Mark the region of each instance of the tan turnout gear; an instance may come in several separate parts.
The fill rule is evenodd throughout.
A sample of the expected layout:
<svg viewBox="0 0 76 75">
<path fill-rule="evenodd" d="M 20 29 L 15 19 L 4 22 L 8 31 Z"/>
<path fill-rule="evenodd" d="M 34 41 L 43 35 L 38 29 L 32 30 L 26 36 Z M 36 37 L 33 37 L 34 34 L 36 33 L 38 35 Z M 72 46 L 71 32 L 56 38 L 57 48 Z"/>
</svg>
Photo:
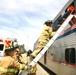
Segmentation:
<svg viewBox="0 0 76 75">
<path fill-rule="evenodd" d="M 31 55 L 35 57 L 36 57 L 36 56 L 46 44 L 47 44 L 51 37 L 52 29 L 50 26 L 45 26 L 39 38 L 37 47 L 36 48 L 32 54 Z"/>
<path fill-rule="evenodd" d="M 27 75 L 36 75 L 37 68 L 37 64 L 29 70 Z M 27 57 L 26 59 L 29 65 L 30 61 L 31 63 L 30 56 L 32 52 L 30 49 L 28 52 L 27 50 Z"/>
<path fill-rule="evenodd" d="M 37 55 L 46 45 L 54 34 L 52 30 L 52 20 L 48 20 L 43 24 L 47 25 L 43 28 L 43 30 L 38 40 L 38 42 L 37 46 L 31 55 L 30 60 L 31 58 L 31 62 Z"/>
<path fill-rule="evenodd" d="M 37 63 L 35 66 L 30 69 L 27 75 L 36 75 L 37 67 Z M 31 62 L 30 57 L 31 56 L 27 56 L 27 62 L 30 63 Z"/>
<path fill-rule="evenodd" d="M 1 60 L 0 58 L 0 75 L 16 75 L 17 71 L 20 70 L 26 70 L 32 68 L 28 66 L 27 66 L 24 64 L 22 64 L 17 61 L 13 58 L 15 52 L 15 48 L 12 46 L 11 46 L 6 49 L 5 50 L 5 55 L 6 53 L 5 58 L 4 56 Z"/>
<path fill-rule="evenodd" d="M 19 63 L 27 65 L 27 61 L 26 61 L 22 58 L 19 46 L 17 46 L 19 45 L 15 46 L 15 51 L 16 51 L 13 57 L 15 60 L 16 61 L 20 62 Z M 19 71 L 15 74 L 18 75 L 20 71 L 21 70 L 17 70 Z"/>
<path fill-rule="evenodd" d="M 24 64 L 28 64 L 27 63 L 23 58 L 21 55 L 21 53 L 18 45 L 17 47 L 16 45 L 15 49 L 16 53 L 14 54 L 13 58 L 20 63 Z"/>
<path fill-rule="evenodd" d="M 26 62 L 22 57 L 23 56 L 15 55 L 14 54 L 13 58 L 20 63 L 25 64 L 27 64 L 27 60 Z"/>
<path fill-rule="evenodd" d="M 18 69 L 19 70 L 26 70 L 27 68 L 28 67 L 23 64 L 18 63 L 20 62 L 15 61 L 15 59 L 14 59 L 10 56 L 6 56 L 1 59 L 0 60 L 0 75 L 5 74 L 3 75 L 8 75 L 8 74 L 11 75 L 15 75 Z M 9 74 L 9 73 L 10 73 L 11 74 Z"/>
</svg>

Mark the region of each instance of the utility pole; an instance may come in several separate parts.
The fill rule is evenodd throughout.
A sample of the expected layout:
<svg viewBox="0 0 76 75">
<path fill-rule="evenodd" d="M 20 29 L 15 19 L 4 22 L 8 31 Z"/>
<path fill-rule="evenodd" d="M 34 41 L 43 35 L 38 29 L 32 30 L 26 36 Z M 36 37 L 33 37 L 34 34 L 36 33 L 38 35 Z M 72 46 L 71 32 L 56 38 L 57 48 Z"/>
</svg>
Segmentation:
<svg viewBox="0 0 76 75">
<path fill-rule="evenodd" d="M 28 50 L 29 39 L 29 35 L 27 38 L 27 45 L 26 49 Z"/>
</svg>

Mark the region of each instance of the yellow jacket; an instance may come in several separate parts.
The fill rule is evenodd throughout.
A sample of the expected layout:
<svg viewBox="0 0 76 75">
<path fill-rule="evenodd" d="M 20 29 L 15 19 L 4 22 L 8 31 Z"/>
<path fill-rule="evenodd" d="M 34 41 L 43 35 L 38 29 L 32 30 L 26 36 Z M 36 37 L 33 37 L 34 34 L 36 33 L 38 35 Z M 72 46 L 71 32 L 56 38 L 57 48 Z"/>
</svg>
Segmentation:
<svg viewBox="0 0 76 75">
<path fill-rule="evenodd" d="M 10 56 L 5 56 L 7 57 L 2 57 L 4 58 L 0 59 L 0 75 L 15 75 L 15 74 L 17 71 L 18 70 L 26 70 L 27 68 L 28 67 L 23 64 L 21 64 L 17 61 L 14 60 L 16 59 L 14 59 Z M 9 73 L 10 73 L 11 74 L 9 74 Z"/>
<path fill-rule="evenodd" d="M 48 26 L 45 26 L 43 29 L 43 30 L 39 38 L 39 42 L 46 42 L 47 43 L 49 41 L 51 33 L 52 33 L 52 28 Z"/>
<path fill-rule="evenodd" d="M 17 61 L 23 64 L 27 64 L 27 61 L 24 60 L 21 55 L 14 55 L 13 58 Z"/>
</svg>

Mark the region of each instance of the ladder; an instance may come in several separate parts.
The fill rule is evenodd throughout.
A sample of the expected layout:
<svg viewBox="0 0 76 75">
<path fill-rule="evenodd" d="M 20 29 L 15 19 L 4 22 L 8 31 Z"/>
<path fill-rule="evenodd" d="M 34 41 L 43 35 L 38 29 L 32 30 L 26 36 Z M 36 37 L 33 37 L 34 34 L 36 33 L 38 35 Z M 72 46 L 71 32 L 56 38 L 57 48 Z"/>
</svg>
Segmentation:
<svg viewBox="0 0 76 75">
<path fill-rule="evenodd" d="M 66 18 L 66 19 L 61 25 L 58 29 L 55 34 L 50 40 L 47 44 L 41 51 L 33 60 L 29 65 L 31 65 L 33 67 L 40 59 L 48 49 L 53 43 L 57 38 L 59 35 L 68 24 L 74 16 L 76 19 L 76 16 L 75 16 L 71 14 Z"/>
</svg>

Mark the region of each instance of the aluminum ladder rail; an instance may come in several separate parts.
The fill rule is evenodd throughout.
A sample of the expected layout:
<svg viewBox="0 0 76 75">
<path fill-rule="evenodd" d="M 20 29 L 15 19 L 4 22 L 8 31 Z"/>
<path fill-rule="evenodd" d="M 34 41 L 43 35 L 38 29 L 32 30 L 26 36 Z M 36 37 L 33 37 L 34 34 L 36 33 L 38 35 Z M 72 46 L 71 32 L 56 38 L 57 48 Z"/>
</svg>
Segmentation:
<svg viewBox="0 0 76 75">
<path fill-rule="evenodd" d="M 50 40 L 47 44 L 41 51 L 33 60 L 29 65 L 31 65 L 33 67 L 40 59 L 48 49 L 53 43 L 59 35 L 68 24 L 74 16 L 75 15 L 70 14 L 67 18 L 58 29 L 55 34 Z M 76 18 L 76 17 L 75 16 L 75 18 Z"/>
</svg>

